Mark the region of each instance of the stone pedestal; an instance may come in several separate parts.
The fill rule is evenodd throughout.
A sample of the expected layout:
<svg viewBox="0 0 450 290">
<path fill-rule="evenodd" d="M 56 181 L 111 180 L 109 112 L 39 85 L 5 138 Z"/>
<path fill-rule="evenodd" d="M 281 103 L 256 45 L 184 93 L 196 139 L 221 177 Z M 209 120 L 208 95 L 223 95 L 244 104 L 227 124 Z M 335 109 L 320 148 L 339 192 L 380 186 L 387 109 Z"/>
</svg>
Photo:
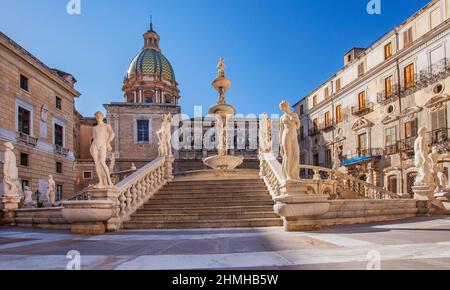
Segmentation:
<svg viewBox="0 0 450 290">
<path fill-rule="evenodd" d="M 450 214 L 450 190 L 446 190 L 446 191 L 435 193 L 434 197 L 436 201 L 441 209 L 440 213 L 445 214 Z"/>
<path fill-rule="evenodd" d="M 173 170 L 174 156 L 167 156 L 165 157 L 164 170 L 164 177 L 167 181 L 171 181 L 174 179 Z"/>
<path fill-rule="evenodd" d="M 87 191 L 88 195 L 91 201 L 109 201 L 113 202 L 113 210 L 112 214 L 110 218 L 106 224 L 106 228 L 108 232 L 114 232 L 120 230 L 120 223 L 118 219 L 119 207 L 118 198 L 121 192 L 117 188 L 113 188 L 97 189 L 94 188 Z"/>
<path fill-rule="evenodd" d="M 298 226 L 298 220 L 309 219 L 323 215 L 329 211 L 330 207 L 330 202 L 328 201 L 329 195 L 324 195 L 308 194 L 307 187 L 301 184 L 303 182 L 287 181 L 285 185 L 281 189 L 284 195 L 274 198 L 276 202 L 274 209 L 275 213 L 284 219 L 284 226 L 287 231 L 294 231 L 315 230 L 320 229 L 320 225 L 313 222 L 307 225 Z"/>
<path fill-rule="evenodd" d="M 115 210 L 114 206 L 114 202 L 107 200 L 89 200 L 87 201 L 69 201 L 63 203 L 62 215 L 71 225 L 71 231 L 73 234 L 84 235 L 98 235 L 106 233 L 106 222 L 112 217 Z"/>
<path fill-rule="evenodd" d="M 426 185 L 424 185 L 416 186 L 412 187 L 414 194 L 414 199 L 421 201 L 430 201 L 434 199 L 434 194 L 436 187 L 436 185 L 430 184 Z"/>
<path fill-rule="evenodd" d="M 0 202 L 2 203 L 3 207 L 3 223 L 7 225 L 14 226 L 16 225 L 15 219 L 16 215 L 16 211 L 19 207 L 20 201 L 21 203 L 21 198 L 18 196 L 5 196 L 0 198 Z"/>
</svg>

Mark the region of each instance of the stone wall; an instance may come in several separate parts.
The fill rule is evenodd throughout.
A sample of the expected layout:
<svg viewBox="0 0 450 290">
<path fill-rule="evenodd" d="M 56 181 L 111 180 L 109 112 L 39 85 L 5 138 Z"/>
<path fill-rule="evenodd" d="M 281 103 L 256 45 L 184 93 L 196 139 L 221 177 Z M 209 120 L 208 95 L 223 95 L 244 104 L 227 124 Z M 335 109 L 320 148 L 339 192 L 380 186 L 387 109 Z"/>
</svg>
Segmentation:
<svg viewBox="0 0 450 290">
<path fill-rule="evenodd" d="M 363 224 L 392 221 L 411 218 L 419 215 L 418 200 L 343 200 L 331 201 L 331 205 L 329 211 L 322 216 L 314 218 L 294 219 L 288 219 L 289 225 L 287 230 L 292 231 L 314 230 L 320 228 L 340 225 Z"/>
<path fill-rule="evenodd" d="M 62 208 L 47 208 L 43 209 L 22 209 L 16 211 L 16 222 L 18 227 L 32 227 L 36 228 L 49 229 L 66 230 L 70 229 L 70 225 L 62 216 L 61 212 Z"/>
</svg>

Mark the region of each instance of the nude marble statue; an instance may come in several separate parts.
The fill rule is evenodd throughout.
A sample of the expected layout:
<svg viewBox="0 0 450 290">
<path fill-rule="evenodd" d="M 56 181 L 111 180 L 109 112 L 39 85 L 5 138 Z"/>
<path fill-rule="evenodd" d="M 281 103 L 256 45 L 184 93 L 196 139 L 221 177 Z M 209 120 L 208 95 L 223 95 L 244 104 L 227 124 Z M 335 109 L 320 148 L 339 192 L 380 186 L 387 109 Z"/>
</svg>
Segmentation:
<svg viewBox="0 0 450 290">
<path fill-rule="evenodd" d="M 415 160 L 415 166 L 418 170 L 418 173 L 415 184 L 417 186 L 433 183 L 433 178 L 431 174 L 431 169 L 429 155 L 429 147 L 426 138 L 427 129 L 423 127 L 419 129 L 419 135 L 416 140 L 414 144 Z"/>
<path fill-rule="evenodd" d="M 162 156 L 173 156 L 172 147 L 172 135 L 171 130 L 173 119 L 173 118 L 170 113 L 169 115 L 163 115 L 162 117 L 163 121 L 161 127 L 161 128 L 157 133 L 157 134 L 159 141 L 159 155 Z"/>
<path fill-rule="evenodd" d="M 56 184 L 54 180 L 52 175 L 49 175 L 48 177 L 47 184 L 47 190 L 46 197 L 48 198 L 48 202 L 52 205 L 55 203 L 56 199 Z"/>
<path fill-rule="evenodd" d="M 90 152 L 93 157 L 99 182 L 95 187 L 99 189 L 110 188 L 115 187 L 111 179 L 109 167 L 106 163 L 107 153 L 112 151 L 111 142 L 115 139 L 115 134 L 111 126 L 104 123 L 104 118 L 102 112 L 97 112 L 95 115 L 98 125 L 93 128 L 93 141 L 91 145 Z"/>
<path fill-rule="evenodd" d="M 437 147 L 433 147 L 432 152 L 429 156 L 431 163 L 431 171 L 435 178 L 435 180 L 438 186 L 437 187 L 437 191 L 441 190 L 449 188 L 448 187 L 448 180 L 444 172 L 444 167 L 442 163 L 439 163 L 441 156 Z"/>
<path fill-rule="evenodd" d="M 3 180 L 4 186 L 4 195 L 8 197 L 14 197 L 21 196 L 22 191 L 21 191 L 18 174 L 17 162 L 15 154 L 13 151 L 15 147 L 9 142 L 4 144 L 5 149 L 4 156 L 3 174 L 4 176 Z"/>
<path fill-rule="evenodd" d="M 285 113 L 280 120 L 280 136 L 281 148 L 280 152 L 283 160 L 282 164 L 282 168 L 283 174 L 286 180 L 299 180 L 300 166 L 299 162 L 300 158 L 300 150 L 298 140 L 298 135 L 297 131 L 300 127 L 300 121 L 298 116 L 296 113 L 292 113 L 290 104 L 286 101 L 282 101 L 280 105 L 280 110 Z"/>
<path fill-rule="evenodd" d="M 263 113 L 262 118 L 260 121 L 259 126 L 259 137 L 260 151 L 265 152 L 270 152 L 272 149 L 272 145 L 271 136 L 270 132 L 271 128 L 270 122 L 269 122 L 267 113 Z"/>
</svg>

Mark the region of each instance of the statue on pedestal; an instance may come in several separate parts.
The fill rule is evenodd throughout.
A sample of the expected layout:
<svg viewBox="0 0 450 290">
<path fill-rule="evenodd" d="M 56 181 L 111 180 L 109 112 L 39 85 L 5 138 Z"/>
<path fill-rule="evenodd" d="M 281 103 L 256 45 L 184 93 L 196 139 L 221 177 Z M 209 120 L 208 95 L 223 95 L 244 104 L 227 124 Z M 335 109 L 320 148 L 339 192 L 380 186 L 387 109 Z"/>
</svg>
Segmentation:
<svg viewBox="0 0 450 290">
<path fill-rule="evenodd" d="M 429 156 L 431 163 L 431 171 L 435 178 L 435 180 L 438 186 L 437 187 L 436 191 L 441 191 L 448 188 L 448 180 L 444 172 L 444 166 L 440 163 L 439 162 L 441 158 L 441 155 L 437 147 L 433 147 L 432 152 Z"/>
<path fill-rule="evenodd" d="M 267 113 L 263 113 L 262 118 L 259 123 L 259 143 L 260 151 L 263 152 L 268 152 L 272 151 L 271 129 L 271 127 L 270 122 L 269 122 Z"/>
<path fill-rule="evenodd" d="M 300 127 L 300 121 L 298 116 L 296 113 L 292 113 L 290 104 L 286 101 L 282 101 L 280 105 L 280 110 L 285 113 L 280 120 L 280 136 L 281 148 L 280 152 L 283 160 L 282 166 L 283 174 L 286 180 L 299 180 L 300 166 L 299 162 L 300 158 L 300 150 L 298 140 L 298 136 L 297 131 Z"/>
<path fill-rule="evenodd" d="M 429 147 L 426 138 L 427 129 L 423 127 L 419 129 L 419 135 L 416 140 L 414 144 L 415 160 L 415 166 L 418 170 L 418 175 L 416 179 L 415 184 L 417 186 L 433 184 L 434 182 L 431 172 L 430 162 L 429 155 Z"/>
<path fill-rule="evenodd" d="M 18 170 L 16 162 L 17 162 L 15 154 L 13 151 L 15 147 L 9 142 L 4 144 L 5 149 L 4 156 L 3 174 L 4 176 L 3 180 L 4 182 L 4 197 L 18 197 L 22 195 L 22 193 L 18 175 Z"/>
<path fill-rule="evenodd" d="M 341 166 L 341 162 L 340 157 L 342 153 L 340 148 L 338 147 L 340 146 L 335 146 L 333 154 L 333 170 L 339 170 L 339 169 Z"/>
<path fill-rule="evenodd" d="M 49 175 L 48 178 L 47 183 L 48 181 L 46 196 L 49 203 L 49 204 L 53 205 L 55 203 L 56 199 L 56 184 L 54 180 L 52 175 Z"/>
<path fill-rule="evenodd" d="M 170 113 L 169 115 L 163 115 L 162 117 L 163 121 L 161 127 L 161 128 L 157 133 L 157 134 L 159 141 L 159 146 L 158 150 L 160 156 L 173 156 L 172 147 L 172 135 L 171 130 L 173 119 L 173 118 Z"/>
<path fill-rule="evenodd" d="M 106 163 L 107 153 L 112 151 L 111 143 L 115 137 L 115 133 L 110 125 L 104 123 L 104 118 L 102 112 L 97 112 L 95 115 L 98 125 L 93 128 L 93 141 L 90 150 L 91 155 L 93 157 L 99 182 L 95 187 L 101 189 L 115 187 L 111 179 L 110 172 L 109 168 Z"/>
<path fill-rule="evenodd" d="M 33 193 L 28 186 L 25 186 L 24 191 L 24 206 L 31 206 L 35 203 L 34 202 L 32 197 Z"/>
</svg>

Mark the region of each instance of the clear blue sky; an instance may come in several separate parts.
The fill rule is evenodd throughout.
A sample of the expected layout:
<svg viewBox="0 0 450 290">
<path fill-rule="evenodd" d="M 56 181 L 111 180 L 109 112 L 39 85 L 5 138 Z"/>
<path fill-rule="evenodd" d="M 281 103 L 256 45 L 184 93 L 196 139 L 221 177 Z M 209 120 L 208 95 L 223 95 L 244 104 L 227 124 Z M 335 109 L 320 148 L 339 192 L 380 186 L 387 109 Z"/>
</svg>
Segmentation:
<svg viewBox="0 0 450 290">
<path fill-rule="evenodd" d="M 90 116 L 105 103 L 123 100 L 121 89 L 124 74 L 129 63 L 142 47 L 142 35 L 148 27 L 149 15 L 153 15 L 155 30 L 160 34 L 162 51 L 174 67 L 182 98 L 182 111 L 192 115 L 194 105 L 203 105 L 205 110 L 216 101 L 216 95 L 211 86 L 211 81 L 216 75 L 216 65 L 219 57 L 224 55 L 227 65 L 227 74 L 234 84 L 228 95 L 228 101 L 234 105 L 240 113 L 277 113 L 280 100 L 287 99 L 293 104 L 341 68 L 343 60 L 343 54 L 353 47 L 365 47 L 426 4 L 430 0 L 382 0 L 382 15 L 368 15 L 366 11 L 367 0 L 325 0 L 321 1 L 281 0 L 241 0 L 223 1 L 201 0 L 82 0 L 82 14 L 70 16 L 66 12 L 66 6 L 69 0 L 0 0 L 0 30 L 13 39 L 48 65 L 72 73 L 78 80 L 77 88 L 82 94 L 75 105 L 84 116 Z"/>
</svg>

